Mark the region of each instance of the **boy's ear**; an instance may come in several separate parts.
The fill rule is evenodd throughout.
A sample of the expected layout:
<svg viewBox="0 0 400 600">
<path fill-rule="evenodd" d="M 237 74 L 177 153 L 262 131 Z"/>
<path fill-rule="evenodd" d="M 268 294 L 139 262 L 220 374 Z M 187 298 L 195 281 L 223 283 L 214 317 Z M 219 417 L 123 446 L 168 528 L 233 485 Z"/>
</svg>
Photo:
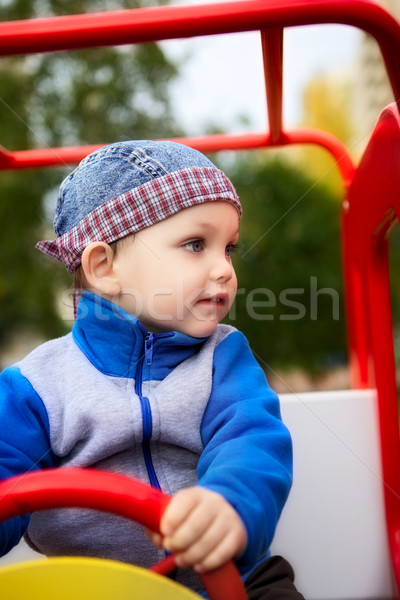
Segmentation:
<svg viewBox="0 0 400 600">
<path fill-rule="evenodd" d="M 89 244 L 84 250 L 81 258 L 81 262 L 85 277 L 90 287 L 108 296 L 114 296 L 121 292 L 121 288 L 118 277 L 114 269 L 114 251 L 108 244 L 100 241 L 96 241 Z"/>
</svg>

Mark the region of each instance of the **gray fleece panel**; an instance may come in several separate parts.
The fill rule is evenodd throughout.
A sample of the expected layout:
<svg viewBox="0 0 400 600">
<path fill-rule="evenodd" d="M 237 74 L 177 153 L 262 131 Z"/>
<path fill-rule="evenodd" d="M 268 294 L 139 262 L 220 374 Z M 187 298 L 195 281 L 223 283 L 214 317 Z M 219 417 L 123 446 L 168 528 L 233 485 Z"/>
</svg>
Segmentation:
<svg viewBox="0 0 400 600">
<path fill-rule="evenodd" d="M 74 342 L 71 333 L 64 337 L 43 344 L 18 364 L 22 374 L 27 378 L 43 401 L 48 413 L 52 449 L 61 461 L 61 467 L 84 467 L 101 469 L 122 473 L 149 483 L 141 445 L 143 434 L 140 401 L 135 392 L 134 379 L 107 376 L 96 369 Z M 149 398 L 153 421 L 153 432 L 150 446 L 154 467 L 163 491 L 172 495 L 179 489 L 197 484 L 196 466 L 203 448 L 200 432 L 201 422 L 211 393 L 213 357 L 216 346 L 235 329 L 226 325 L 219 325 L 216 331 L 201 347 L 199 351 L 176 367 L 164 380 L 143 382 L 143 394 Z M 141 527 L 123 518 L 82 509 L 64 509 L 33 513 L 26 537 L 33 548 L 47 555 L 89 555 L 115 559 L 147 567 L 164 556 L 147 539 Z"/>
</svg>

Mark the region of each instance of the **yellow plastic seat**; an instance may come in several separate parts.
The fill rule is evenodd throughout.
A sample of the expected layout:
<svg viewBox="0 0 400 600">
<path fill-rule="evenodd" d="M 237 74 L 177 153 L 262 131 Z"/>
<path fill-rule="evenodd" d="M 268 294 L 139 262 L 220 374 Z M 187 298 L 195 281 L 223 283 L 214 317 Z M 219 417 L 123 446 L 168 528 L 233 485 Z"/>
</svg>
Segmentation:
<svg viewBox="0 0 400 600">
<path fill-rule="evenodd" d="M 139 567 L 108 560 L 93 558 L 67 557 L 58 557 L 45 560 L 32 561 L 5 567 L 0 570 L 0 583 L 1 597 L 8 600 L 148 600 L 199 600 L 200 596 L 172 580 Z"/>
</svg>

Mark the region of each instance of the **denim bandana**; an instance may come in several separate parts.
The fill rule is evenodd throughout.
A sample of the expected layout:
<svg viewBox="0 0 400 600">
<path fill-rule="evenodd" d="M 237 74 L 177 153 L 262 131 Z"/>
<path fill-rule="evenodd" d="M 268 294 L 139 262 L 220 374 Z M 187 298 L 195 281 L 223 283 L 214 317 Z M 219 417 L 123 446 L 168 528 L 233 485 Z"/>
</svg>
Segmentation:
<svg viewBox="0 0 400 600">
<path fill-rule="evenodd" d="M 63 263 L 71 274 L 80 263 L 82 253 L 86 246 L 95 240 L 110 243 L 155 224 L 186 208 L 211 201 L 227 201 L 237 209 L 240 219 L 242 210 L 238 196 L 229 178 L 200 153 L 188 147 L 171 142 L 142 142 L 123 142 L 108 146 L 86 157 L 74 172 L 69 175 L 61 185 L 54 223 L 57 238 L 53 241 L 42 241 L 37 243 L 36 248 Z M 75 220 L 92 205 L 96 206 L 75 224 Z M 120 193 L 113 197 L 113 190 Z M 103 202 L 111 194 L 111 199 Z M 178 168 L 180 163 L 185 168 Z"/>
</svg>

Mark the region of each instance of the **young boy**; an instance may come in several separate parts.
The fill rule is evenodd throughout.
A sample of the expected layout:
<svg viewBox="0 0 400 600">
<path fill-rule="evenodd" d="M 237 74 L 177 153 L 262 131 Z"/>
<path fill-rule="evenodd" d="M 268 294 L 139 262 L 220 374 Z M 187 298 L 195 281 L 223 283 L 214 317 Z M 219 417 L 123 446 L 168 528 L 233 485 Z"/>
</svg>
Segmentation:
<svg viewBox="0 0 400 600">
<path fill-rule="evenodd" d="M 138 525 L 114 516 L 83 510 L 52 510 L 10 520 L 0 526 L 0 553 L 5 554 L 24 534 L 30 546 L 47 555 L 71 554 L 100 556 L 148 566 L 168 552 L 176 552 L 178 566 L 191 566 L 199 572 L 213 569 L 234 558 L 247 586 L 249 598 L 302 598 L 293 585 L 291 568 L 282 558 L 269 558 L 268 548 L 290 488 L 292 463 L 290 436 L 281 421 L 278 399 L 269 387 L 242 334 L 231 326 L 220 324 L 232 305 L 238 287 L 231 259 L 238 239 L 242 208 L 230 180 L 199 152 L 173 142 L 131 142 L 114 143 L 86 157 L 61 185 L 54 222 L 56 240 L 39 242 L 37 248 L 63 262 L 74 277 L 81 296 L 72 333 L 44 344 L 0 375 L 0 480 L 22 472 L 51 467 L 86 467 L 120 472 L 144 481 L 174 496 L 161 521 L 161 535 L 149 534 L 152 543 Z M 193 572 L 186 571 L 177 578 L 195 589 L 201 589 Z"/>
</svg>

